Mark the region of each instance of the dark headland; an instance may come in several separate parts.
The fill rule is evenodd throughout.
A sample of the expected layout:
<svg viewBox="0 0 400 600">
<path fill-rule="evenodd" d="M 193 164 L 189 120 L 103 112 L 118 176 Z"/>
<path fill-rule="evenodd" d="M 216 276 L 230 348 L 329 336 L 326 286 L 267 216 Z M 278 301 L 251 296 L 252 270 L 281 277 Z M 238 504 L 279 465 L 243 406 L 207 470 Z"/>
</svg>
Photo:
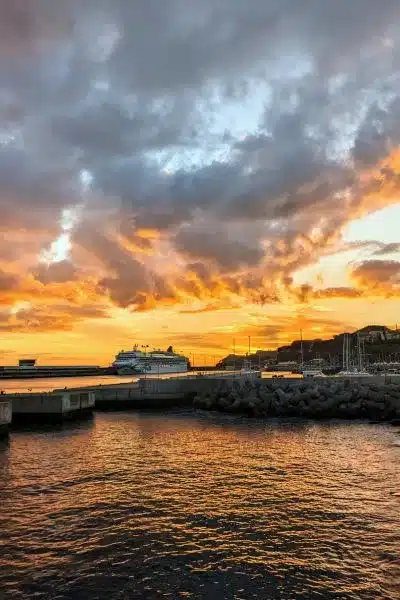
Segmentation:
<svg viewBox="0 0 400 600">
<path fill-rule="evenodd" d="M 268 365 L 272 368 L 285 363 L 295 363 L 300 364 L 302 356 L 305 363 L 319 358 L 327 368 L 340 369 L 343 361 L 343 339 L 345 335 L 349 336 L 354 348 L 357 344 L 359 338 L 361 343 L 364 357 L 364 365 L 385 362 L 400 361 L 400 329 L 392 329 L 382 325 L 369 325 L 352 333 L 342 333 L 335 335 L 330 339 L 325 340 L 317 338 L 313 339 L 295 340 L 289 344 L 279 347 L 275 350 L 260 350 L 249 355 L 230 354 L 217 363 L 217 368 L 226 368 L 234 365 L 239 369 L 244 361 L 250 361 L 253 366 Z"/>
</svg>

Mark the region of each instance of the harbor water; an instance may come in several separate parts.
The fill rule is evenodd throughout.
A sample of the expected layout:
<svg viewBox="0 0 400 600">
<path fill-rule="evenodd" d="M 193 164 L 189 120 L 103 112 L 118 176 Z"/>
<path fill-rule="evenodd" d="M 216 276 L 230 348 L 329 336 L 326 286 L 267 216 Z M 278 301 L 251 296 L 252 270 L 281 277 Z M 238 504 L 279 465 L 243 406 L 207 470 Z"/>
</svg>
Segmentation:
<svg viewBox="0 0 400 600">
<path fill-rule="evenodd" d="M 56 389 L 71 388 L 128 383 L 138 381 L 138 378 L 132 375 L 128 376 L 103 375 L 101 376 L 61 377 L 38 378 L 26 379 L 12 379 L 0 381 L 0 390 L 6 393 L 46 392 Z"/>
<path fill-rule="evenodd" d="M 190 599 L 285 600 L 303 599 L 398 600 L 400 578 L 400 428 L 381 424 L 334 422 L 266 421 L 211 413 L 177 411 L 166 414 L 96 413 L 92 420 L 80 424 L 12 432 L 8 441 L 0 445 L 0 593 L 1 600 L 34 598 L 40 600 Z"/>
</svg>

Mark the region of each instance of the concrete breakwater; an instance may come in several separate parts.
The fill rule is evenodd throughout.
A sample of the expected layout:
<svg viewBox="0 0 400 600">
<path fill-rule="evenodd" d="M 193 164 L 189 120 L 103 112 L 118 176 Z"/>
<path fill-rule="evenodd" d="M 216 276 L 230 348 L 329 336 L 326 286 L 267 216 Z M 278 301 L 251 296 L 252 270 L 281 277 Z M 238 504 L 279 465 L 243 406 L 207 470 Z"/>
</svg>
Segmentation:
<svg viewBox="0 0 400 600">
<path fill-rule="evenodd" d="M 10 407 L 12 403 L 13 422 L 26 421 L 61 420 L 80 417 L 94 409 L 106 410 L 153 409 L 165 410 L 181 406 L 264 417 L 283 417 L 365 419 L 376 421 L 389 421 L 400 424 L 400 379 L 380 376 L 361 379 L 329 378 L 313 379 L 261 379 L 259 371 L 250 374 L 236 373 L 216 374 L 160 379 L 149 379 L 143 378 L 136 382 L 83 388 L 57 389 L 50 392 L 6 395 L 2 396 L 4 414 L 0 412 L 0 429 L 7 430 L 10 422 Z"/>
<path fill-rule="evenodd" d="M 174 377 L 162 379 L 152 378 L 141 378 L 137 383 L 106 386 L 99 386 L 93 389 L 96 400 L 96 408 L 104 410 L 124 410 L 128 408 L 141 409 L 166 409 L 181 406 L 191 407 L 196 394 L 214 390 L 222 380 L 229 384 L 236 378 L 242 379 L 244 375 L 228 373 L 210 374 L 200 374 L 192 376 Z M 252 377 L 260 377 L 260 372 L 253 372 Z"/>
<path fill-rule="evenodd" d="M 61 390 L 45 393 L 9 394 L 1 396 L 0 407 L 0 431 L 2 422 L 8 420 L 8 425 L 14 425 L 18 423 L 27 423 L 50 422 L 60 423 L 66 420 L 77 419 L 92 412 L 95 405 L 95 394 L 90 391 L 81 390 L 77 391 Z"/>
<path fill-rule="evenodd" d="M 381 377 L 359 380 L 339 379 L 314 379 L 307 382 L 303 379 L 281 380 L 262 379 L 221 381 L 215 387 L 204 390 L 196 395 L 193 401 L 194 408 L 241 414 L 259 417 L 297 417 L 321 419 L 328 418 L 359 419 L 397 422 L 400 418 L 400 382 Z"/>
</svg>

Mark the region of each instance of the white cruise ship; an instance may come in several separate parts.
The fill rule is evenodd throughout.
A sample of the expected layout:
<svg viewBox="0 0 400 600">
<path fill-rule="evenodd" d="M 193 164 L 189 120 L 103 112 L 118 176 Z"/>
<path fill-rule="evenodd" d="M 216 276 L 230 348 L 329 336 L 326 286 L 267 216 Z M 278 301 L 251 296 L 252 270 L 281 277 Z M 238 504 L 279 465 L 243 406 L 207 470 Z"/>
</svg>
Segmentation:
<svg viewBox="0 0 400 600">
<path fill-rule="evenodd" d="M 116 356 L 112 366 L 117 369 L 117 373 L 121 375 L 132 374 L 154 374 L 175 373 L 186 372 L 188 369 L 188 360 L 185 356 L 174 353 L 171 347 L 166 351 L 158 350 L 147 352 L 139 350 L 139 348 L 136 344 L 131 351 L 121 351 Z"/>
</svg>

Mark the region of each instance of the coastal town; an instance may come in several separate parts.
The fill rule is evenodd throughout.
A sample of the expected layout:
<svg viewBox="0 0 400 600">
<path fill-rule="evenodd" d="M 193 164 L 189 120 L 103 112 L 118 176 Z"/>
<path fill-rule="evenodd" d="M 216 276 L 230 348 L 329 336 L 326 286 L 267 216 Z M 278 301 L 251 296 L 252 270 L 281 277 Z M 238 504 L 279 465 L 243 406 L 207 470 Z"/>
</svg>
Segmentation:
<svg viewBox="0 0 400 600">
<path fill-rule="evenodd" d="M 382 372 L 397 368 L 400 372 L 400 330 L 389 328 L 383 325 L 369 325 L 352 333 L 340 333 L 329 339 L 298 339 L 287 345 L 279 347 L 275 350 L 258 350 L 252 354 L 247 353 L 243 355 L 230 354 L 216 364 L 216 368 L 239 368 L 246 362 L 250 362 L 254 367 L 262 368 L 269 371 L 278 371 L 299 372 L 302 367 L 318 368 L 329 373 L 339 372 L 343 367 L 343 339 L 347 334 L 356 349 L 359 340 L 361 346 L 363 366 L 373 372 Z"/>
</svg>

